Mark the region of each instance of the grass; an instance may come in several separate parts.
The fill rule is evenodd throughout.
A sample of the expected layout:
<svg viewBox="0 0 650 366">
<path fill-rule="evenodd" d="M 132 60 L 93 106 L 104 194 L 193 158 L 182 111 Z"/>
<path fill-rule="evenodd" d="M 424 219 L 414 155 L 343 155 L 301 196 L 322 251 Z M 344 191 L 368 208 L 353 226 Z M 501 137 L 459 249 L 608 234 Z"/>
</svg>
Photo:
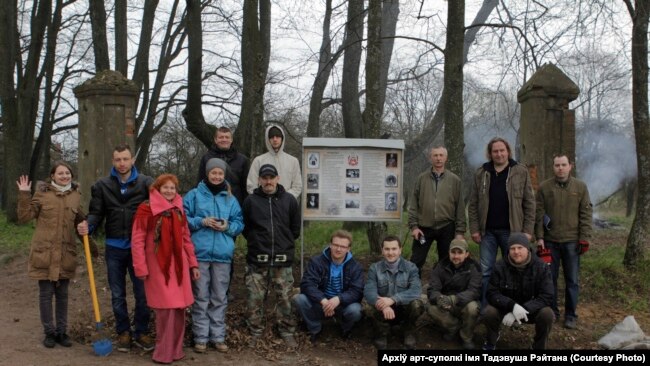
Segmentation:
<svg viewBox="0 0 650 366">
<path fill-rule="evenodd" d="M 18 225 L 8 222 L 7 218 L 4 212 L 0 211 L 0 255 L 4 258 L 9 258 L 16 255 L 28 253 L 34 228 L 33 223 L 22 225 Z"/>
</svg>

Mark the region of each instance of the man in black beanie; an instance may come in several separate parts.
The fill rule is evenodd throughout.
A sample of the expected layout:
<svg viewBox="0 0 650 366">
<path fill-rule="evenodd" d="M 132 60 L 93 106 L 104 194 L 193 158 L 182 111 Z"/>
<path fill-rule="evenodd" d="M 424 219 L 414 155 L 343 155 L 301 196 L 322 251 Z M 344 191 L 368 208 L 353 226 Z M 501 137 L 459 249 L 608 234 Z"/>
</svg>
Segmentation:
<svg viewBox="0 0 650 366">
<path fill-rule="evenodd" d="M 508 255 L 496 264 L 490 280 L 487 292 L 487 299 L 488 303 L 484 315 L 484 320 L 487 330 L 486 340 L 483 346 L 483 350 L 494 350 L 499 337 L 499 331 L 500 325 L 511 326 L 516 322 L 520 324 L 523 322 L 535 325 L 536 332 L 532 346 L 533 349 L 545 349 L 548 338 L 554 319 L 554 315 L 551 307 L 553 299 L 553 284 L 548 266 L 540 259 L 531 253 L 529 238 L 521 232 L 512 232 L 508 241 Z"/>
</svg>

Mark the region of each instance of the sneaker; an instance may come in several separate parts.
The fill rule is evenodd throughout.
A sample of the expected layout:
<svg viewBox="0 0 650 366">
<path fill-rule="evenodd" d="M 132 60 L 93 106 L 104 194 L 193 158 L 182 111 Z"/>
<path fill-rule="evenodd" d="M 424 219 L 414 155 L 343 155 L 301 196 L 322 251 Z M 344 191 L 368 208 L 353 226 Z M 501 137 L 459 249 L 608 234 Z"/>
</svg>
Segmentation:
<svg viewBox="0 0 650 366">
<path fill-rule="evenodd" d="M 377 337 L 379 338 L 375 338 L 373 341 L 374 346 L 379 350 L 383 350 L 387 348 L 387 337 Z"/>
<path fill-rule="evenodd" d="M 214 343 L 214 348 L 219 352 L 223 353 L 227 353 L 229 349 L 229 347 L 224 343 L 226 342 L 218 342 Z"/>
<path fill-rule="evenodd" d="M 142 335 L 141 335 L 135 339 L 135 344 L 140 347 L 145 351 L 149 351 L 153 350 L 155 346 L 155 341 L 148 335 L 144 334 Z"/>
<path fill-rule="evenodd" d="M 577 320 L 574 318 L 566 318 L 564 324 L 564 328 L 571 329 L 576 329 L 577 327 Z"/>
<path fill-rule="evenodd" d="M 482 350 L 489 351 L 494 351 L 496 348 L 497 347 L 493 344 L 487 342 L 487 341 L 483 344 L 482 349 Z"/>
<path fill-rule="evenodd" d="M 56 336 L 56 342 L 62 346 L 65 347 L 71 347 L 72 345 L 72 343 L 69 337 L 66 333 L 61 333 Z"/>
<path fill-rule="evenodd" d="M 406 349 L 411 350 L 415 349 L 416 347 L 416 339 L 414 335 L 412 334 L 406 334 L 404 338 L 404 345 Z"/>
<path fill-rule="evenodd" d="M 195 343 L 194 348 L 195 352 L 200 353 L 206 353 L 207 351 L 207 344 L 205 343 Z"/>
<path fill-rule="evenodd" d="M 118 336 L 117 346 L 117 350 L 121 352 L 130 352 L 131 346 L 131 336 L 129 332 L 125 331 Z"/>
<path fill-rule="evenodd" d="M 286 346 L 291 349 L 294 349 L 298 347 L 298 345 L 293 335 L 289 334 L 282 336 L 282 338 Z"/>
<path fill-rule="evenodd" d="M 46 334 L 46 336 L 43 341 L 43 345 L 47 348 L 51 348 L 55 347 L 56 343 L 57 340 L 55 335 L 53 334 Z"/>
<path fill-rule="evenodd" d="M 257 346 L 258 342 L 260 338 L 260 335 L 252 335 L 248 343 L 248 347 L 251 348 L 255 349 Z"/>
<path fill-rule="evenodd" d="M 475 345 L 472 340 L 468 340 L 470 341 L 463 341 L 462 344 L 462 348 L 465 350 L 473 350 L 476 348 Z"/>
</svg>

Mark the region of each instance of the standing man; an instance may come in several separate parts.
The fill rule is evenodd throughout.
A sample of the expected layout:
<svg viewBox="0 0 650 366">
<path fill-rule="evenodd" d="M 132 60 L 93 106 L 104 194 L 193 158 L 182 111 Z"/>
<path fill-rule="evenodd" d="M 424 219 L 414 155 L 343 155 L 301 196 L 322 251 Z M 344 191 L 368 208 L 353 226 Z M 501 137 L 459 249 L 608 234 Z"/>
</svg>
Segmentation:
<svg viewBox="0 0 650 366">
<path fill-rule="evenodd" d="M 131 252 L 131 235 L 133 218 L 139 204 L 149 198 L 149 186 L 154 182 L 151 177 L 140 174 L 134 165 L 134 158 L 128 144 L 122 144 L 115 147 L 112 154 L 113 167 L 109 176 L 101 178 L 91 187 L 91 197 L 87 222 L 78 225 L 79 232 L 85 230 L 91 233 L 105 220 L 105 253 L 108 281 L 111 292 L 112 304 L 118 337 L 117 346 L 118 351 L 129 352 L 131 347 L 132 333 L 126 297 L 126 275 L 128 271 L 132 283 L 135 302 L 135 307 L 133 339 L 136 344 L 146 351 L 153 350 L 155 342 L 148 334 L 150 312 L 147 305 L 143 281 L 137 278 L 134 271 Z"/>
<path fill-rule="evenodd" d="M 322 328 L 322 319 L 332 317 L 336 315 L 341 318 L 342 338 L 348 339 L 356 322 L 360 320 L 362 316 L 360 303 L 363 297 L 364 284 L 362 267 L 353 257 L 350 251 L 352 243 L 352 234 L 344 230 L 337 230 L 331 236 L 329 246 L 319 255 L 312 257 L 304 274 L 300 286 L 302 292 L 294 297 L 294 303 L 302 317 L 310 334 L 311 343 L 316 343 Z"/>
<path fill-rule="evenodd" d="M 553 157 L 553 167 L 554 177 L 542 182 L 537 193 L 536 218 L 535 232 L 537 240 L 538 249 L 550 249 L 552 258 L 551 267 L 551 272 L 554 288 L 552 308 L 558 320 L 560 315 L 557 300 L 558 288 L 557 281 L 561 262 L 563 267 L 565 286 L 565 315 L 564 328 L 575 329 L 577 325 L 577 317 L 576 310 L 578 302 L 579 284 L 580 255 L 588 250 L 592 227 L 592 205 L 586 184 L 582 181 L 571 176 L 572 165 L 566 154 L 558 154 Z"/>
<path fill-rule="evenodd" d="M 418 272 L 417 266 L 411 262 L 401 257 L 402 244 L 397 236 L 390 235 L 385 237 L 382 243 L 382 255 L 384 259 L 371 265 L 368 271 L 368 275 L 364 290 L 364 296 L 367 302 L 364 311 L 373 324 L 376 337 L 373 342 L 377 349 L 383 349 L 387 347 L 391 326 L 400 324 L 404 334 L 403 345 L 408 349 L 415 349 L 417 341 L 414 334 L 416 329 L 416 321 L 423 311 L 423 303 L 420 299 L 421 291 L 421 284 Z"/>
<path fill-rule="evenodd" d="M 265 136 L 267 136 L 266 145 L 268 152 L 256 157 L 253 161 L 250 168 L 247 179 L 247 192 L 252 195 L 254 189 L 258 188 L 258 171 L 262 165 L 271 164 L 276 168 L 280 175 L 280 179 L 279 184 L 283 186 L 286 191 L 298 199 L 302 191 L 302 179 L 300 167 L 298 159 L 284 151 L 285 141 L 285 135 L 280 126 L 275 125 L 271 125 L 266 128 Z"/>
<path fill-rule="evenodd" d="M 454 239 L 451 243 L 448 257 L 442 259 L 437 263 L 432 272 L 430 284 L 428 288 L 428 298 L 431 305 L 427 307 L 427 313 L 434 323 L 448 332 L 442 337 L 449 341 L 457 339 L 459 334 L 462 341 L 462 347 L 468 351 L 476 348 L 473 342 L 474 330 L 479 314 L 479 304 L 481 285 L 481 273 L 479 264 L 470 257 L 468 243 L 463 239 Z"/>
<path fill-rule="evenodd" d="M 523 322 L 535 324 L 535 334 L 532 349 L 546 349 L 547 340 L 553 323 L 554 316 L 551 308 L 553 296 L 553 285 L 548 266 L 540 259 L 531 253 L 528 235 L 514 232 L 509 236 L 507 256 L 496 264 L 494 272 L 491 276 L 487 295 L 488 304 L 484 314 L 484 320 L 487 330 L 486 341 L 483 346 L 483 350 L 494 350 L 499 336 L 499 329 L 501 324 L 510 327 L 516 322 L 520 324 Z"/>
<path fill-rule="evenodd" d="M 203 156 L 200 163 L 197 183 L 206 179 L 206 163 L 213 158 L 218 158 L 223 160 L 228 164 L 228 168 L 226 172 L 226 179 L 230 185 L 233 194 L 241 206 L 248 193 L 246 189 L 246 182 L 249 172 L 250 165 L 248 157 L 240 153 L 232 146 L 233 140 L 232 131 L 227 127 L 223 126 L 216 129 L 214 137 L 214 143 Z"/>
<path fill-rule="evenodd" d="M 485 305 L 488 284 L 496 259 L 499 247 L 504 258 L 508 252 L 508 239 L 511 232 L 523 232 L 530 240 L 533 234 L 535 218 L 535 199 L 527 167 L 512 160 L 512 151 L 507 141 L 499 137 L 495 137 L 487 144 L 487 156 L 489 161 L 483 164 L 477 171 L 474 178 L 473 187 L 468 208 L 469 224 L 472 240 L 480 244 L 480 259 L 483 279 L 482 284 L 482 305 Z"/>
<path fill-rule="evenodd" d="M 245 224 L 243 234 L 248 243 L 247 262 L 245 281 L 248 293 L 248 309 L 247 324 L 252 336 L 250 343 L 251 348 L 255 347 L 264 330 L 264 305 L 270 285 L 276 296 L 276 317 L 278 330 L 282 339 L 289 348 L 296 348 L 297 344 L 294 337 L 295 327 L 295 319 L 291 310 L 290 296 L 293 286 L 292 266 L 295 249 L 295 240 L 300 236 L 300 212 L 296 199 L 279 184 L 280 177 L 276 168 L 270 164 L 263 164 L 258 171 L 259 186 L 244 201 L 243 211 Z"/>
<path fill-rule="evenodd" d="M 425 262 L 430 248 L 434 240 L 436 241 L 438 258 L 440 260 L 448 257 L 450 243 L 454 238 L 462 240 L 466 229 L 465 212 L 465 207 L 462 195 L 461 179 L 453 173 L 445 170 L 448 155 L 446 147 L 438 146 L 430 150 L 429 157 L 432 164 L 432 168 L 420 174 L 416 180 L 410 201 L 409 210 L 409 225 L 413 239 L 413 246 L 411 260 L 417 266 L 420 273 Z"/>
</svg>

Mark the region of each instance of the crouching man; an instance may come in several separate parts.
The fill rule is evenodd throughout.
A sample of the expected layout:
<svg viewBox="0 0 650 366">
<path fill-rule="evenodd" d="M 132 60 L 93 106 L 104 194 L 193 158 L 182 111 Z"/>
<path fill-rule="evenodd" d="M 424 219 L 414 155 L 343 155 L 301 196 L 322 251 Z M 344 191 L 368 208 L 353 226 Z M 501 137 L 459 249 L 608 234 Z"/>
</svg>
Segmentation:
<svg viewBox="0 0 650 366">
<path fill-rule="evenodd" d="M 443 335 L 444 339 L 449 341 L 457 339 L 460 334 L 463 349 L 471 350 L 475 348 L 473 341 L 474 330 L 479 314 L 479 304 L 482 276 L 479 263 L 472 259 L 468 250 L 468 243 L 463 239 L 455 239 L 450 243 L 449 255 L 438 262 L 432 272 L 428 293 L 428 298 L 431 305 L 427 307 L 427 313 L 424 317 L 429 316 L 433 323 L 443 328 L 447 333 Z"/>
<path fill-rule="evenodd" d="M 487 295 L 488 304 L 484 315 L 487 332 L 487 339 L 483 346 L 483 350 L 494 350 L 499 336 L 500 325 L 511 326 L 516 322 L 520 324 L 524 322 L 535 325 L 535 334 L 532 349 L 546 349 L 547 340 L 554 320 L 554 315 L 551 307 L 553 303 L 553 285 L 549 268 L 541 259 L 531 253 L 529 240 L 525 234 L 512 232 L 508 241 L 508 254 L 505 259 L 498 262 L 490 279 Z"/>
<path fill-rule="evenodd" d="M 320 254 L 311 258 L 300 285 L 301 293 L 293 297 L 295 306 L 301 315 L 310 334 L 310 340 L 313 344 L 317 343 L 322 329 L 322 319 L 336 316 L 341 318 L 342 338 L 348 339 L 354 326 L 362 317 L 360 302 L 363 296 L 363 270 L 359 263 L 354 259 L 350 251 L 352 243 L 352 234 L 344 230 L 338 230 L 332 234 L 329 246 Z"/>
<path fill-rule="evenodd" d="M 398 237 L 389 235 L 382 241 L 382 253 L 384 260 L 371 264 L 364 290 L 364 295 L 368 305 L 364 307 L 364 311 L 373 324 L 376 336 L 374 343 L 378 349 L 386 349 L 391 325 L 401 324 L 404 334 L 404 346 L 408 349 L 414 349 L 416 345 L 416 339 L 414 333 L 416 329 L 415 323 L 423 311 L 423 304 L 420 299 L 421 287 L 417 266 L 411 262 L 401 257 L 402 244 Z"/>
</svg>

